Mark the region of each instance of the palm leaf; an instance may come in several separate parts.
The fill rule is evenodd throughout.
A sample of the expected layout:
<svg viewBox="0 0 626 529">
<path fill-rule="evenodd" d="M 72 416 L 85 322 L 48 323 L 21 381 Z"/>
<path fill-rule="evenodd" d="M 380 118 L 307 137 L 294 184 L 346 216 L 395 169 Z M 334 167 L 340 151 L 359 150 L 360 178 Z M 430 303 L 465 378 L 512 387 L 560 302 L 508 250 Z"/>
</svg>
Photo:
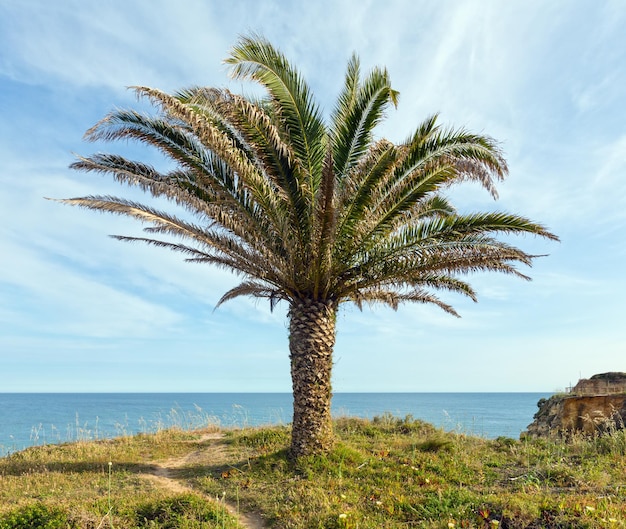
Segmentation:
<svg viewBox="0 0 626 529">
<path fill-rule="evenodd" d="M 263 85 L 267 90 L 275 105 L 276 118 L 282 125 L 282 131 L 286 140 L 292 147 L 304 169 L 310 188 L 309 193 L 313 193 L 320 183 L 321 171 L 325 154 L 325 128 L 321 113 L 313 99 L 309 88 L 296 70 L 291 67 L 285 57 L 265 39 L 258 37 L 244 37 L 234 46 L 226 63 L 232 65 L 231 75 L 236 79 L 251 79 Z"/>
</svg>

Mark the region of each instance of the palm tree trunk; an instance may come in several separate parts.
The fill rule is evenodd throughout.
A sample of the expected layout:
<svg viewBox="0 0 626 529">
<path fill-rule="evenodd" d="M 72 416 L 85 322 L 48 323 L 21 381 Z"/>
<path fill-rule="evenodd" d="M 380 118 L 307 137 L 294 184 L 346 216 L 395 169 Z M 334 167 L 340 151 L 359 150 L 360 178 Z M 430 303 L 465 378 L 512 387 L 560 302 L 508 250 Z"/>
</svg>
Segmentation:
<svg viewBox="0 0 626 529">
<path fill-rule="evenodd" d="M 309 300 L 297 300 L 292 302 L 289 310 L 290 330 L 289 340 L 293 394 L 293 415 L 291 457 L 296 458 L 307 455 L 327 452 L 332 446 L 333 438 L 330 408 L 331 402 L 331 382 L 332 354 L 335 341 L 335 324 L 337 308 L 335 304 Z"/>
</svg>

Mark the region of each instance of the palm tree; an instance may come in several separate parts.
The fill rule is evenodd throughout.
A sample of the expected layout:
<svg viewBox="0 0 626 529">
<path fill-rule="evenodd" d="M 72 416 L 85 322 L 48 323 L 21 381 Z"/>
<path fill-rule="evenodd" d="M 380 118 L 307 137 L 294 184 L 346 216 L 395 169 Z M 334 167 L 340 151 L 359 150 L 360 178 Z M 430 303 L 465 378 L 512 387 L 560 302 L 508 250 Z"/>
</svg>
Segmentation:
<svg viewBox="0 0 626 529">
<path fill-rule="evenodd" d="M 496 198 L 494 183 L 507 175 L 507 165 L 496 142 L 489 137 L 441 127 L 435 115 L 424 120 L 402 144 L 374 137 L 374 130 L 391 104 L 396 106 L 398 93 L 392 89 L 386 69 L 376 68 L 363 77 L 356 55 L 350 59 L 341 93 L 329 119 L 324 118 L 306 83 L 278 49 L 259 36 L 241 38 L 228 57 L 234 79 L 256 81 L 266 90 L 264 98 L 243 97 L 225 89 L 193 87 L 171 95 L 152 88 L 134 87 L 137 95 L 148 100 L 157 110 L 150 115 L 132 110 L 114 110 L 86 133 L 87 140 L 136 140 L 157 148 L 174 162 L 174 169 L 162 173 L 150 165 L 108 153 L 79 158 L 71 168 L 108 174 L 120 182 L 141 188 L 156 197 L 167 197 L 193 214 L 197 224 L 142 204 L 111 196 L 91 196 L 62 200 L 68 204 L 130 216 L 148 224 L 146 238 L 117 236 L 119 240 L 143 242 L 181 252 L 191 261 L 216 265 L 240 274 L 242 283 L 225 293 L 217 305 L 242 295 L 268 298 L 272 309 L 280 301 L 288 303 L 289 341 L 293 394 L 292 457 L 327 451 L 332 445 L 331 403 L 331 372 L 337 310 L 343 302 L 387 304 L 395 309 L 402 302 L 431 303 L 456 316 L 455 310 L 432 293 L 440 290 L 456 292 L 476 300 L 472 287 L 458 277 L 476 271 L 496 271 L 527 278 L 514 267 L 519 263 L 530 265 L 534 256 L 494 237 L 500 234 L 530 233 L 550 239 L 557 239 L 544 227 L 520 216 L 502 213 L 459 214 L 442 192 L 454 183 L 475 180 Z"/>
</svg>

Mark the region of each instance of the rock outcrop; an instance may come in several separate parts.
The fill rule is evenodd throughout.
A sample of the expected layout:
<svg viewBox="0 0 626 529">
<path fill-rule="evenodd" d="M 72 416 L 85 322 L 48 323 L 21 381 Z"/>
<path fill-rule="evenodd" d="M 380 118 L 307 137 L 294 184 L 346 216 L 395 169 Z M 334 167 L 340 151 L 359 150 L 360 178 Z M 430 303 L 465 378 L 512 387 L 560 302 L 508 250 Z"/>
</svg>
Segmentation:
<svg viewBox="0 0 626 529">
<path fill-rule="evenodd" d="M 626 373 L 605 373 L 593 376 L 589 379 L 582 379 L 566 394 L 555 395 L 547 399 L 541 399 L 538 403 L 539 410 L 534 416 L 534 420 L 523 434 L 532 437 L 559 436 L 567 436 L 577 432 L 591 434 L 614 429 L 624 429 L 626 420 Z"/>
</svg>

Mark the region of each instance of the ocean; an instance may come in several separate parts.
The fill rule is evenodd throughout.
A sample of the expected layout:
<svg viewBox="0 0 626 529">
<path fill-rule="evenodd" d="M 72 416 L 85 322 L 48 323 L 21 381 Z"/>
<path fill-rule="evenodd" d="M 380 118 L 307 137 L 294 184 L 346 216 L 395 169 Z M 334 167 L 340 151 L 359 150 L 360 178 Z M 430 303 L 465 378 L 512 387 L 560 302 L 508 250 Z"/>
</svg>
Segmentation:
<svg viewBox="0 0 626 529">
<path fill-rule="evenodd" d="M 226 427 L 240 427 L 290 423 L 292 411 L 291 394 L 287 393 L 71 393 L 32 394 L 22 393 L 0 393 L 0 456 L 35 445 L 107 438 L 118 436 L 153 432 L 167 427 L 198 428 L 210 423 Z M 370 418 L 388 413 L 398 417 L 412 416 L 447 430 L 490 438 L 502 436 L 517 438 L 532 421 L 538 399 L 550 397 L 550 393 L 338 393 L 333 396 L 332 412 L 335 417 L 352 416 Z"/>
</svg>

